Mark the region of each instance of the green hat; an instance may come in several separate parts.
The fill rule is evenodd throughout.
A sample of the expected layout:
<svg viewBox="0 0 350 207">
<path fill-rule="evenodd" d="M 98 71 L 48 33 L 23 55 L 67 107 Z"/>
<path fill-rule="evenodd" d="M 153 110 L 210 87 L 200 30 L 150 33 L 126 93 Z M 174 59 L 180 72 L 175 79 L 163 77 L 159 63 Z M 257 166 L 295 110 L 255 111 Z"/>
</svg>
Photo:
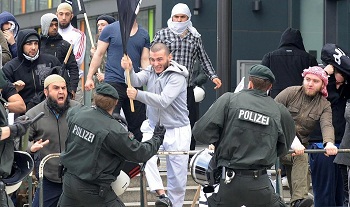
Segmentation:
<svg viewBox="0 0 350 207">
<path fill-rule="evenodd" d="M 96 88 L 96 93 L 107 96 L 111 97 L 115 99 L 119 99 L 119 96 L 117 91 L 114 87 L 107 83 L 100 83 Z"/>
<path fill-rule="evenodd" d="M 249 73 L 249 76 L 255 77 L 263 79 L 268 79 L 272 84 L 275 80 L 275 77 L 271 70 L 268 67 L 258 64 L 251 66 Z"/>
</svg>

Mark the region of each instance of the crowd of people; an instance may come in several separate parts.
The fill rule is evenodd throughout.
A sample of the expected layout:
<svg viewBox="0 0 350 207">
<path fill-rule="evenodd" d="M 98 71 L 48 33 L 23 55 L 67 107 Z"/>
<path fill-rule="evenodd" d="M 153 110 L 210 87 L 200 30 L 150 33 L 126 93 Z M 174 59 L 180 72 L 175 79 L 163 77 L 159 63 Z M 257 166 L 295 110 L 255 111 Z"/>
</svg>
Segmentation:
<svg viewBox="0 0 350 207">
<path fill-rule="evenodd" d="M 183 207 L 185 198 L 189 156 L 171 155 L 166 157 L 167 179 L 167 189 L 163 184 L 158 168 L 157 151 L 187 151 L 195 149 L 196 141 L 216 147 L 211 163 L 213 168 L 220 172 L 219 189 L 208 198 L 208 206 L 263 206 L 270 207 L 287 206 L 273 187 L 266 171 L 278 162 L 283 163 L 283 171 L 288 180 L 291 197 L 290 206 L 295 207 L 349 206 L 348 169 L 350 165 L 348 153 L 338 153 L 338 148 L 349 148 L 349 113 L 347 105 L 350 94 L 348 79 L 350 75 L 350 59 L 345 51 L 336 44 L 325 44 L 321 50 L 322 64 L 317 63 L 316 58 L 306 52 L 300 30 L 288 27 L 282 35 L 278 49 L 265 53 L 261 63 L 250 67 L 247 87 L 236 93 L 228 92 L 218 98 L 203 116 L 199 119 L 199 104 L 195 99 L 194 88 L 201 87 L 209 79 L 214 85 L 214 90 L 220 88 L 222 84 L 202 43 L 201 35 L 191 23 L 191 11 L 186 4 L 178 3 L 172 9 L 166 28 L 160 29 L 151 40 L 147 31 L 135 19 L 127 46 L 128 55 L 124 54 L 120 22 L 110 15 L 101 15 L 96 20 L 97 27 L 96 44 L 90 48 L 90 62 L 86 79 L 83 84 L 83 63 L 87 49 L 85 33 L 72 25 L 73 9 L 69 3 L 60 3 L 55 13 L 46 13 L 40 18 L 41 34 L 33 29 L 20 29 L 20 25 L 12 14 L 5 11 L 0 14 L 0 43 L 1 47 L 0 96 L 0 147 L 1 151 L 0 182 L 0 193 L 2 179 L 11 175 L 11 169 L 5 163 L 13 163 L 13 150 L 24 150 L 32 157 L 34 164 L 34 174 L 38 177 L 40 161 L 47 155 L 60 152 L 60 157 L 48 161 L 43 173 L 43 204 L 48 207 L 59 206 L 125 206 L 110 186 L 122 171 L 130 171 L 125 166 L 131 163 L 143 163 L 150 191 L 155 193 L 155 206 L 160 207 Z M 84 106 L 83 90 L 93 90 L 92 106 Z M 16 138 L 25 135 L 28 143 L 26 149 L 20 149 L 13 144 Z M 6 113 L 15 113 L 17 118 L 13 125 L 9 125 Z M 324 149 L 324 154 L 306 154 L 305 149 Z M 38 207 L 40 194 L 37 188 L 32 205 Z M 0 204 L 11 206 L 10 198 L 0 200 Z M 309 196 L 310 181 L 312 181 L 313 198 Z M 42 112 L 44 116 L 35 122 L 31 121 Z"/>
</svg>

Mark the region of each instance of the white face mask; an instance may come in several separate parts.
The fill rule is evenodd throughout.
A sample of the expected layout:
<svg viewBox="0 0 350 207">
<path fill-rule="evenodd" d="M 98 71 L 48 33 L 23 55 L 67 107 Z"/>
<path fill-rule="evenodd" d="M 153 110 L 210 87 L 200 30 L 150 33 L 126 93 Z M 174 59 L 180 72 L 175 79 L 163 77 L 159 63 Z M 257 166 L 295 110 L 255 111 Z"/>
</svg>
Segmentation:
<svg viewBox="0 0 350 207">
<path fill-rule="evenodd" d="M 28 60 L 32 62 L 38 58 L 39 56 L 39 49 L 38 51 L 34 57 L 31 57 L 23 53 L 23 56 Z"/>
<path fill-rule="evenodd" d="M 8 29 L 12 32 L 14 32 L 15 28 L 15 23 L 12 21 L 8 21 L 11 25 L 10 29 Z"/>
<path fill-rule="evenodd" d="M 179 34 L 183 34 L 183 31 L 184 33 L 186 29 L 190 26 L 191 22 L 192 21 L 188 20 L 184 22 L 173 22 L 172 19 L 169 19 L 168 22 L 168 26 L 170 30 L 176 34 L 181 35 Z"/>
</svg>

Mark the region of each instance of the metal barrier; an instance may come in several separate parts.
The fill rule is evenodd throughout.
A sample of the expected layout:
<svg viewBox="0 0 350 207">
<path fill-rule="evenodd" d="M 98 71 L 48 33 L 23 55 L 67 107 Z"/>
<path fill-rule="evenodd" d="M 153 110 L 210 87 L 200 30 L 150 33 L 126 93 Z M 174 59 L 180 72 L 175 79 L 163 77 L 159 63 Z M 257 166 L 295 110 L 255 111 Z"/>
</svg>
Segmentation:
<svg viewBox="0 0 350 207">
<path fill-rule="evenodd" d="M 54 158 L 58 158 L 60 155 L 60 153 L 52 153 L 54 154 L 49 154 L 44 157 L 41 161 L 39 167 L 39 207 L 43 207 L 43 180 L 44 166 L 46 162 L 50 159 Z"/>
<path fill-rule="evenodd" d="M 60 155 L 60 153 L 55 153 L 45 156 L 41 161 L 39 167 L 39 188 L 40 192 L 39 197 L 39 207 L 43 207 L 43 178 L 44 166 L 46 162 L 50 159 L 54 158 L 58 158 Z M 146 207 L 148 206 L 147 201 L 147 194 L 146 179 L 144 174 L 144 170 L 145 164 L 144 162 L 140 175 L 140 191 L 141 207 Z M 275 170 L 271 169 L 268 170 L 269 174 L 273 175 L 274 173 L 276 177 L 276 192 L 278 192 L 283 199 L 282 185 L 281 180 L 281 171 L 279 168 L 279 162 L 277 162 L 275 166 Z M 201 151 L 199 150 L 193 150 L 191 151 L 159 151 L 158 150 L 157 155 L 163 156 L 176 155 L 193 155 Z M 324 153 L 327 151 L 324 149 L 306 149 L 305 148 L 304 153 Z M 350 153 L 350 149 L 338 149 L 338 153 Z M 196 204 L 195 203 L 198 198 L 198 192 L 201 188 L 198 188 L 192 204 Z M 288 153 L 293 153 L 294 151 L 289 149 Z"/>
</svg>

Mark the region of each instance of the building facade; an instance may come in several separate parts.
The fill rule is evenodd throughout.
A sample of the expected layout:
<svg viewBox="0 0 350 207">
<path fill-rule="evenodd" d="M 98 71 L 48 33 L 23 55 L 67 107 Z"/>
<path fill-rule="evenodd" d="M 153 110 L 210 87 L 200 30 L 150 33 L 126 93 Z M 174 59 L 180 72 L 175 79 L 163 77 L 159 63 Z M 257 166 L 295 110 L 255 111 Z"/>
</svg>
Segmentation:
<svg viewBox="0 0 350 207">
<path fill-rule="evenodd" d="M 201 113 L 205 112 L 218 96 L 227 91 L 233 91 L 241 78 L 247 75 L 247 71 L 252 64 L 259 63 L 264 54 L 277 48 L 280 40 L 280 36 L 287 27 L 293 27 L 299 29 L 302 33 L 306 50 L 315 56 L 320 63 L 320 53 L 322 46 L 326 43 L 334 43 L 349 51 L 349 39 L 350 19 L 349 14 L 350 0 L 216 0 L 143 0 L 138 18 L 138 22 L 147 29 L 152 39 L 155 32 L 161 28 L 165 27 L 173 6 L 178 2 L 186 3 L 190 8 L 193 14 L 192 19 L 193 24 L 201 34 L 205 48 L 213 64 L 223 80 L 224 88 L 218 91 L 213 90 L 214 85 L 209 81 L 205 84 L 206 90 L 206 97 L 201 104 Z M 34 28 L 39 30 L 40 24 L 40 17 L 44 14 L 50 12 L 54 13 L 61 0 L 1 0 L 0 11 L 8 11 L 15 15 L 22 28 Z M 93 39 L 95 42 L 96 26 L 96 17 L 102 14 L 109 14 L 117 18 L 117 9 L 116 0 L 85 0 L 84 3 Z M 78 27 L 87 34 L 87 47 L 85 65 L 86 70 L 89 62 L 89 50 L 91 46 L 83 14 L 78 16 Z M 221 55 L 227 56 L 227 62 L 221 62 Z M 229 35 L 223 43 L 221 38 Z M 224 30 L 217 25 L 223 25 Z M 227 8 L 222 8 L 223 3 Z M 225 54 L 220 54 L 224 50 Z"/>
</svg>

